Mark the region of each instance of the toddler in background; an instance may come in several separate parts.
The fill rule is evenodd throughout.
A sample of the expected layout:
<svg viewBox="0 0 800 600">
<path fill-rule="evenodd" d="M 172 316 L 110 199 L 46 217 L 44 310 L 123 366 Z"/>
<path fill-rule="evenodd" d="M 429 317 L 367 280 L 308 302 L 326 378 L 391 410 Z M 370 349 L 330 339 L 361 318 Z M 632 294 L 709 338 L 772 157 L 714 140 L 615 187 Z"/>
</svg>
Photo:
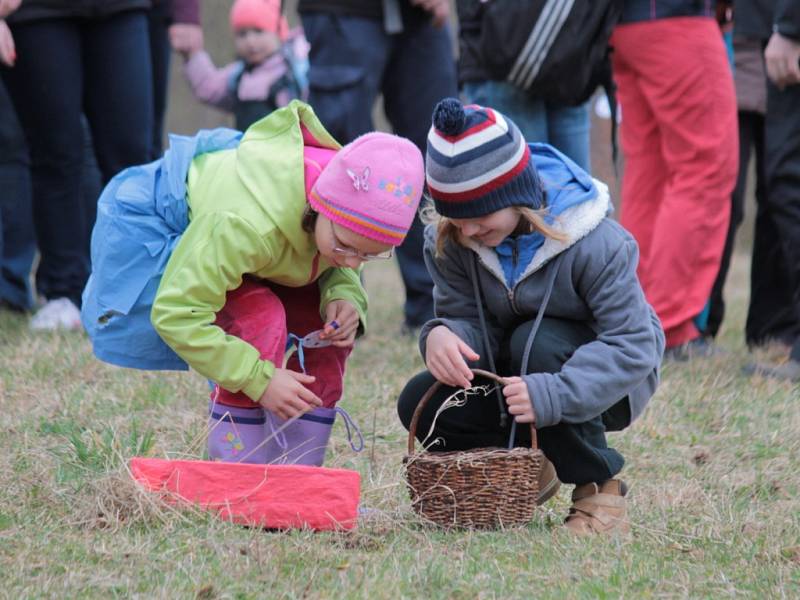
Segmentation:
<svg viewBox="0 0 800 600">
<path fill-rule="evenodd" d="M 185 60 L 184 72 L 195 96 L 203 102 L 234 114 L 236 128 L 242 131 L 277 108 L 285 106 L 293 99 L 305 99 L 307 95 L 308 44 L 300 27 L 290 30 L 281 12 L 280 0 L 236 0 L 231 9 L 230 18 L 238 60 L 218 69 L 203 47 L 203 40 L 195 35 L 185 35 L 181 30 L 170 34 L 173 47 L 182 54 Z"/>
</svg>

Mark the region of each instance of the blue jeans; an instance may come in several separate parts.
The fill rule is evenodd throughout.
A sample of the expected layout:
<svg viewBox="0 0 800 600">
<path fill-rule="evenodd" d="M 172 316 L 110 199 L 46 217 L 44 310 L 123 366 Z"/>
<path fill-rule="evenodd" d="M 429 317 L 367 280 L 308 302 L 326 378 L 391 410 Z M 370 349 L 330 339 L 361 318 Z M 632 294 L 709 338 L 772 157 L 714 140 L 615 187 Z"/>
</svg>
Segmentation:
<svg viewBox="0 0 800 600">
<path fill-rule="evenodd" d="M 5 88 L 0 81 L 0 300 L 22 311 L 32 307 L 32 296 L 29 279 L 36 248 L 31 210 L 31 188 L 27 150 L 24 137 Z"/>
<path fill-rule="evenodd" d="M 533 98 L 527 93 L 508 83 L 500 81 L 466 82 L 463 87 L 464 94 L 469 102 L 494 108 L 510 118 L 517 126 L 527 142 L 537 142 L 550 144 L 565 154 L 586 171 L 591 173 L 590 158 L 590 123 L 588 102 L 578 106 L 559 106 L 540 99 Z"/>
<path fill-rule="evenodd" d="M 372 110 L 378 95 L 382 93 L 386 115 L 395 133 L 411 140 L 424 154 L 433 108 L 440 99 L 457 95 L 456 70 L 448 28 L 435 28 L 429 20 L 406 23 L 403 33 L 390 35 L 384 32 L 381 20 L 318 12 L 302 13 L 304 31 L 311 46 L 309 79 L 310 91 L 309 102 L 329 132 L 342 143 L 348 143 L 360 135 L 373 130 Z M 404 311 L 406 325 L 413 327 L 421 325 L 433 317 L 432 282 L 424 263 L 423 252 L 423 225 L 416 217 L 404 243 L 396 252 L 406 292 Z"/>
<path fill-rule="evenodd" d="M 28 141 L 30 151 L 33 188 L 33 215 L 41 257 L 36 277 L 37 291 L 47 298 L 68 297 L 78 305 L 89 271 L 87 250 L 94 209 L 86 207 L 82 197 L 84 152 L 81 113 L 85 114 L 91 130 L 95 152 L 104 182 L 126 167 L 148 162 L 151 154 L 153 125 L 152 77 L 147 19 L 144 11 L 125 11 L 101 20 L 53 19 L 21 23 L 12 28 L 19 58 L 15 67 L 2 73 Z"/>
</svg>

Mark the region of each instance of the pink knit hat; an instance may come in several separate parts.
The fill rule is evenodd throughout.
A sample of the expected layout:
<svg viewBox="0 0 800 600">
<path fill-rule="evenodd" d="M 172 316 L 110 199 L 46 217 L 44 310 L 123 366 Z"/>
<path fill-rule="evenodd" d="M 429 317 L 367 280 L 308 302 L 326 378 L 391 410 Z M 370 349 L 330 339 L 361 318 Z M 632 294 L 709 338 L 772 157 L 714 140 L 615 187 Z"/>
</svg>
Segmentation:
<svg viewBox="0 0 800 600">
<path fill-rule="evenodd" d="M 256 28 L 279 35 L 281 39 L 285 39 L 288 29 L 288 25 L 285 19 L 281 14 L 281 0 L 235 0 L 230 12 L 230 22 L 232 29 Z"/>
<path fill-rule="evenodd" d="M 323 170 L 311 191 L 309 202 L 313 208 L 334 222 L 370 239 L 394 246 L 401 245 L 412 222 L 421 198 L 424 181 L 424 170 L 422 154 L 414 144 L 405 138 L 381 132 L 373 132 L 361 136 L 340 150 Z"/>
</svg>

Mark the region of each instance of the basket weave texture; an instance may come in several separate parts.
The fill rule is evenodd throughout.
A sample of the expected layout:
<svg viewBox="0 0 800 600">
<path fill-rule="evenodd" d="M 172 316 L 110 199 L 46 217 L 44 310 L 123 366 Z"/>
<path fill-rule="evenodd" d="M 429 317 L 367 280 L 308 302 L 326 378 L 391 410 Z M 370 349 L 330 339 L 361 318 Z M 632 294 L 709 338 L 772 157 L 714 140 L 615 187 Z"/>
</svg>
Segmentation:
<svg viewBox="0 0 800 600">
<path fill-rule="evenodd" d="M 538 482 L 543 456 L 538 448 L 535 428 L 531 424 L 531 448 L 480 448 L 462 451 L 442 452 L 416 452 L 414 447 L 417 424 L 424 407 L 441 385 L 437 381 L 424 395 L 416 409 L 409 429 L 408 454 L 404 459 L 406 479 L 414 511 L 425 519 L 443 527 L 478 529 L 493 529 L 524 525 L 530 521 L 535 511 L 538 492 Z M 501 382 L 501 378 L 487 371 L 475 369 L 473 373 Z"/>
</svg>

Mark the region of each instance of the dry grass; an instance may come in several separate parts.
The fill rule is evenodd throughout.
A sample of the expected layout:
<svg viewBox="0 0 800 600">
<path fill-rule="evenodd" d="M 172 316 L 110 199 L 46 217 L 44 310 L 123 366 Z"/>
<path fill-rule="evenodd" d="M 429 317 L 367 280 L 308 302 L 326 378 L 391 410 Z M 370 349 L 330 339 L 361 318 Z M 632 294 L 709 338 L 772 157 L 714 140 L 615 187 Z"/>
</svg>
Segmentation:
<svg viewBox="0 0 800 600">
<path fill-rule="evenodd" d="M 336 426 L 327 464 L 356 469 L 362 473 L 362 504 L 368 508 L 357 530 L 346 534 L 270 533 L 229 525 L 203 513 L 171 508 L 132 484 L 125 464 L 132 455 L 200 457 L 204 427 L 206 384 L 198 375 L 144 373 L 113 368 L 93 360 L 87 341 L 80 335 L 30 336 L 22 319 L 0 313 L 0 491 L 0 567 L 3 597 L 102 597 L 291 598 L 370 597 L 494 598 L 499 597 L 800 597 L 800 418 L 798 390 L 790 385 L 740 375 L 740 368 L 748 358 L 740 332 L 746 298 L 746 263 L 738 256 L 729 292 L 731 311 L 721 342 L 731 353 L 725 359 L 665 367 L 663 384 L 644 416 L 629 430 L 610 438 L 629 460 L 624 475 L 632 486 L 630 509 L 635 531 L 630 540 L 574 540 L 559 527 L 569 503 L 567 488 L 538 513 L 528 528 L 503 532 L 442 532 L 422 526 L 410 510 L 401 464 L 407 438 L 395 415 L 394 400 L 408 377 L 422 367 L 413 341 L 399 334 L 400 287 L 394 265 L 371 265 L 366 277 L 373 305 L 371 332 L 352 355 L 343 404 L 361 425 L 367 449 L 357 456 L 349 450 L 341 424 Z"/>
</svg>

